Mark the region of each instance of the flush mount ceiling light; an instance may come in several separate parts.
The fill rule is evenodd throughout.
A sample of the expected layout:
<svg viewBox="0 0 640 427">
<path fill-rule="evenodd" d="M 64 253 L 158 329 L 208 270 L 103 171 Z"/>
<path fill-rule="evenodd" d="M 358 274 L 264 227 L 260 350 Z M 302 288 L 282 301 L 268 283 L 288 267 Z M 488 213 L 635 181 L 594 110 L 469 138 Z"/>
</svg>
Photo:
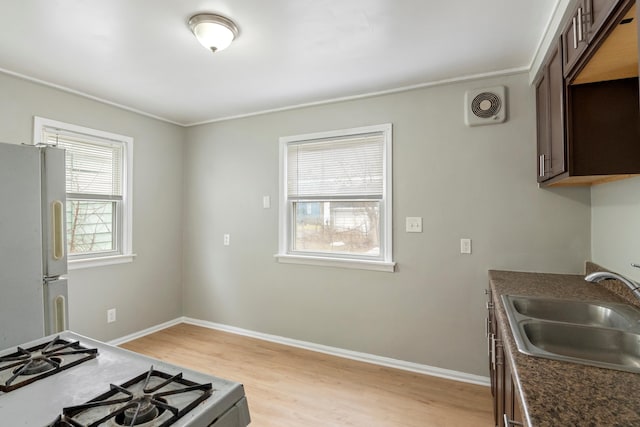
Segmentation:
<svg viewBox="0 0 640 427">
<path fill-rule="evenodd" d="M 191 17 L 188 22 L 189 27 L 200 43 L 205 47 L 213 52 L 220 51 L 228 47 L 238 35 L 238 27 L 230 20 L 222 16 L 215 14 L 198 14 Z"/>
</svg>

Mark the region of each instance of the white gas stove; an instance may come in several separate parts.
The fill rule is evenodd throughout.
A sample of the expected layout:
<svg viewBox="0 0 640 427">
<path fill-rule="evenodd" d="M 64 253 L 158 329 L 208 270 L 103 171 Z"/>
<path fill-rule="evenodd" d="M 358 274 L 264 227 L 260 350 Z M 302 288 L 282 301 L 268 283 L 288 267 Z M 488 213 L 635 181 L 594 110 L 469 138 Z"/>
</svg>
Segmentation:
<svg viewBox="0 0 640 427">
<path fill-rule="evenodd" d="M 128 426 L 149 427 L 245 427 L 251 422 L 243 388 L 240 384 L 166 363 L 66 331 L 59 334 L 39 339 L 17 347 L 0 351 L 0 425 L 44 427 L 108 427 Z"/>
</svg>

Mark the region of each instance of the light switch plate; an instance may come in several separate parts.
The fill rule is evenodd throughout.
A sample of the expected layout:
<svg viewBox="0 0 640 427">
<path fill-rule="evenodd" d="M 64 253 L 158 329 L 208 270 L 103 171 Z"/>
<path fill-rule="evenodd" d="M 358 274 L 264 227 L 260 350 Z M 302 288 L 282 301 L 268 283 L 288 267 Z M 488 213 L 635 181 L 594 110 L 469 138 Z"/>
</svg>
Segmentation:
<svg viewBox="0 0 640 427">
<path fill-rule="evenodd" d="M 270 196 L 266 195 L 268 196 L 263 196 L 263 207 L 264 209 L 268 209 L 271 207 L 271 203 Z"/>
<path fill-rule="evenodd" d="M 460 253 L 463 254 L 471 254 L 472 251 L 471 246 L 471 239 L 467 238 L 463 238 L 461 239 L 460 240 Z"/>
<path fill-rule="evenodd" d="M 422 217 L 406 217 L 406 232 L 411 233 L 418 233 L 422 232 Z"/>
</svg>

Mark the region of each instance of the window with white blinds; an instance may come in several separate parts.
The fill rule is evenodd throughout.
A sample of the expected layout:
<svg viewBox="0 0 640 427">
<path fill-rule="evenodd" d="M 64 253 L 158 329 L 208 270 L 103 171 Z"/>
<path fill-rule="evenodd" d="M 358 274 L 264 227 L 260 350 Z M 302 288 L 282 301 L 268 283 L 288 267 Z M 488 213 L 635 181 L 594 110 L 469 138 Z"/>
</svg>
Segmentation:
<svg viewBox="0 0 640 427">
<path fill-rule="evenodd" d="M 68 254 L 70 261 L 118 256 L 130 254 L 131 236 L 130 222 L 131 212 L 131 202 L 127 199 L 128 181 L 127 164 L 130 160 L 131 138 L 45 119 L 37 118 L 36 127 L 42 143 L 65 149 L 66 167 L 66 217 Z"/>
<path fill-rule="evenodd" d="M 280 245 L 278 259 L 283 262 L 309 263 L 393 271 L 391 247 L 391 124 L 361 128 L 281 138 Z"/>
<path fill-rule="evenodd" d="M 381 199 L 384 191 L 384 136 L 381 132 L 372 134 L 332 139 L 316 142 L 289 143 L 287 150 L 287 185 L 289 198 L 356 198 L 360 197 Z"/>
<path fill-rule="evenodd" d="M 85 137 L 62 133 L 52 128 L 45 128 L 44 133 L 47 145 L 55 145 L 66 150 L 66 184 L 67 194 L 73 196 L 77 195 L 101 199 L 122 200 L 123 190 L 123 170 L 124 148 L 122 142 L 100 141 L 89 140 Z"/>
</svg>

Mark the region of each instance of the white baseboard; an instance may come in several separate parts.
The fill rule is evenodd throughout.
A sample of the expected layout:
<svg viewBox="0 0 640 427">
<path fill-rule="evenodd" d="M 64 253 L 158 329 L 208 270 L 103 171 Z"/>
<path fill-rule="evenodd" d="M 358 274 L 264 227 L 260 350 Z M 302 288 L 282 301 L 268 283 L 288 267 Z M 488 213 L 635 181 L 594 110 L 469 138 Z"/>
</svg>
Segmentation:
<svg viewBox="0 0 640 427">
<path fill-rule="evenodd" d="M 462 382 L 486 386 L 490 386 L 490 379 L 487 377 L 410 362 L 359 352 L 302 341 L 279 336 L 262 333 L 217 323 L 184 317 L 182 322 L 194 325 L 259 339 L 276 343 L 354 360 L 416 373 L 449 379 Z"/>
<path fill-rule="evenodd" d="M 108 342 L 113 345 L 119 345 L 179 324 L 184 323 L 263 340 L 289 346 L 368 363 L 452 380 L 485 386 L 490 386 L 490 378 L 482 376 L 420 364 L 359 352 L 288 338 L 249 330 L 217 323 L 185 317 L 181 317 Z"/>
<path fill-rule="evenodd" d="M 157 325 L 151 327 L 135 333 L 131 334 L 109 341 L 108 344 L 117 346 L 130 341 L 140 338 L 181 323 L 185 323 L 185 317 L 180 317 L 169 321 L 165 322 L 161 324 Z"/>
</svg>

